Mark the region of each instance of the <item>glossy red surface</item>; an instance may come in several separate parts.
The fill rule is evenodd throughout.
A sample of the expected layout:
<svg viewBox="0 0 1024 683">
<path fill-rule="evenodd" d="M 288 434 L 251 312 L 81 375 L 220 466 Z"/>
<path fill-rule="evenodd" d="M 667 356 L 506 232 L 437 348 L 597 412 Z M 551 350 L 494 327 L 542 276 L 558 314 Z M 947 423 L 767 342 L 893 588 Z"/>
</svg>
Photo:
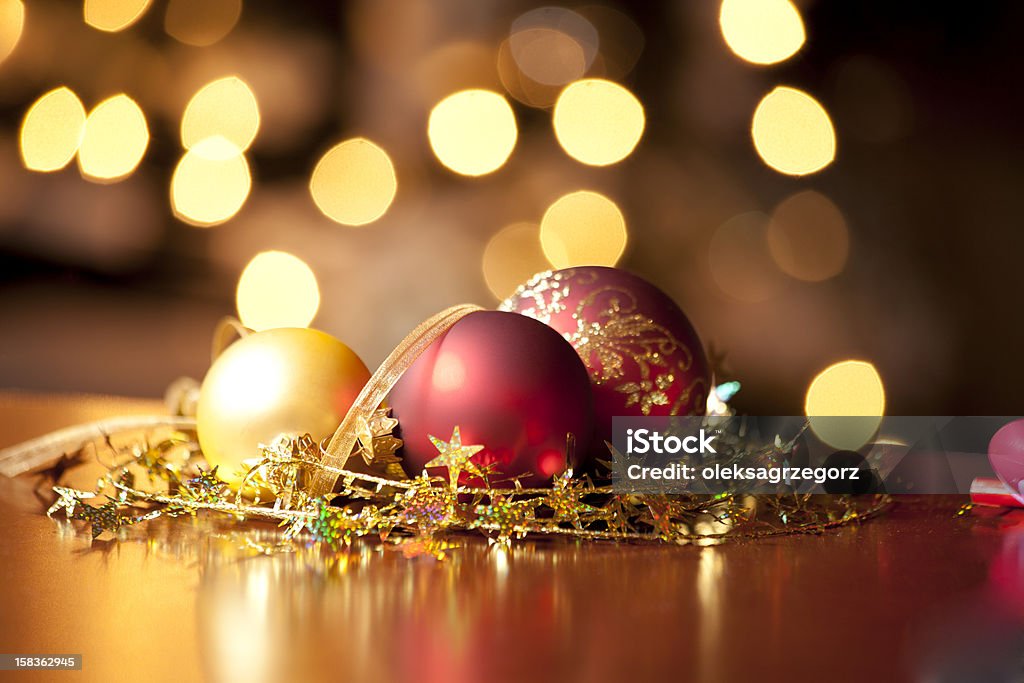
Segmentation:
<svg viewBox="0 0 1024 683">
<path fill-rule="evenodd" d="M 14 680 L 279 681 L 658 681 L 999 681 L 1020 670 L 1024 609 L 1024 513 L 956 515 L 963 498 L 904 498 L 880 519 L 814 536 L 781 537 L 711 546 L 657 547 L 603 543 L 525 542 L 503 551 L 471 535 L 441 563 L 365 544 L 332 561 L 308 552 L 267 556 L 243 548 L 243 540 L 217 520 L 169 520 L 134 529 L 120 542 L 91 541 L 81 529 L 42 516 L 45 493 L 30 477 L 0 481 L 0 651 L 85 654 L 82 674 L 19 673 Z M 139 404 L 114 403 L 101 409 L 74 398 L 40 406 L 35 400 L 2 395 L 2 446 L 102 412 L 149 409 Z M 269 541 L 277 531 L 265 525 L 259 535 Z"/>
</svg>

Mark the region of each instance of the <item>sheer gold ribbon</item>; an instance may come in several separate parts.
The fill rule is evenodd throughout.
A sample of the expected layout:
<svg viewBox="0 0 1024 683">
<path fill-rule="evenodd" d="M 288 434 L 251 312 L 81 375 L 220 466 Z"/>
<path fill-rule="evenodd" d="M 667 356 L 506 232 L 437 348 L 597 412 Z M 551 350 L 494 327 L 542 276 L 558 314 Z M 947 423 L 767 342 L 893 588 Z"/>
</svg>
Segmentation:
<svg viewBox="0 0 1024 683">
<path fill-rule="evenodd" d="M 413 363 L 425 349 L 446 332 L 458 321 L 470 313 L 481 310 L 480 306 L 465 304 L 446 309 L 420 324 L 397 346 L 373 374 L 356 399 L 323 452 L 321 463 L 331 468 L 339 469 L 344 467 L 357 441 L 357 428 L 361 420 L 367 420 L 380 405 L 402 375 Z M 334 488 L 339 474 L 322 468 L 310 484 L 310 493 L 315 496 L 329 494 Z"/>
<path fill-rule="evenodd" d="M 0 476 L 14 477 L 51 464 L 65 454 L 76 451 L 86 443 L 118 433 L 150 430 L 160 428 L 195 429 L 195 419 L 191 417 L 162 415 L 116 417 L 64 428 L 13 446 L 0 449 Z"/>
<path fill-rule="evenodd" d="M 218 323 L 215 329 L 211 345 L 211 363 L 217 359 L 232 343 L 251 334 L 252 330 L 246 327 L 238 320 L 232 317 L 224 317 Z"/>
</svg>

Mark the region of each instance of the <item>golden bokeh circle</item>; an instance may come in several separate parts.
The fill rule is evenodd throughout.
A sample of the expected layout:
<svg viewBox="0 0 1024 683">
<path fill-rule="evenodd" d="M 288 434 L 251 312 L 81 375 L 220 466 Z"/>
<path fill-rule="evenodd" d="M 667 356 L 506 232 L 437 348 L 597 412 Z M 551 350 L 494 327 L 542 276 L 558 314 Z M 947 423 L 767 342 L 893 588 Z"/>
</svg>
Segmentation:
<svg viewBox="0 0 1024 683">
<path fill-rule="evenodd" d="M 220 224 L 229 220 L 241 209 L 249 195 L 252 181 L 247 160 L 244 155 L 233 142 L 219 136 L 214 136 L 195 144 L 185 153 L 175 169 L 171 183 L 171 194 L 172 206 L 175 216 L 187 223 L 200 227 L 207 227 Z"/>
<path fill-rule="evenodd" d="M 126 29 L 138 21 L 150 6 L 152 0 L 84 0 L 83 7 L 83 16 L 85 23 L 99 30 L 107 32 L 116 32 Z"/>
<path fill-rule="evenodd" d="M 805 411 L 812 429 L 821 440 L 836 448 L 851 450 L 857 450 L 866 443 L 877 431 L 885 412 L 885 393 L 883 381 L 876 368 L 870 362 L 859 360 L 846 360 L 834 364 L 821 371 L 810 384 L 805 399 Z"/>
<path fill-rule="evenodd" d="M 751 129 L 754 145 L 762 160 L 773 169 L 785 174 L 800 176 L 820 171 L 834 161 L 836 150 L 836 140 L 834 128 L 828 113 L 816 99 L 801 90 L 784 86 L 776 88 L 761 100 L 754 113 Z"/>
<path fill-rule="evenodd" d="M 210 82 L 201 87 L 190 100 L 182 117 L 181 128 L 182 145 L 188 150 L 198 142 L 217 136 L 223 137 L 233 143 L 239 150 L 244 151 L 251 145 L 258 131 L 260 123 L 259 107 L 255 95 L 249 85 L 238 76 L 227 76 Z"/>
<path fill-rule="evenodd" d="M 325 216 L 343 225 L 358 226 L 374 222 L 384 215 L 393 201 L 397 191 L 397 179 L 392 161 L 386 152 L 376 144 L 364 138 L 355 138 L 340 143 L 329 150 L 323 155 L 312 172 L 309 186 L 312 197 L 316 205 Z"/>
<path fill-rule="evenodd" d="M 280 251 L 266 251 L 258 254 L 247 264 L 239 279 L 236 292 L 236 306 L 242 323 L 247 327 L 256 331 L 284 327 L 307 327 L 315 317 L 320 305 L 320 291 L 314 272 L 303 260 L 289 253 Z"/>
<path fill-rule="evenodd" d="M 52 172 L 63 168 L 73 159 L 79 148 L 86 120 L 86 112 L 78 96 L 69 88 L 62 86 L 45 93 L 32 104 L 25 114 L 19 134 L 19 145 L 23 164 L 31 171 Z"/>
<path fill-rule="evenodd" d="M 540 238 L 543 251 L 549 262 L 557 269 L 586 265 L 614 266 L 624 252 L 628 239 L 625 219 L 620 209 L 611 199 L 597 192 L 582 190 L 562 196 L 549 207 L 542 218 L 540 229 Z"/>
<path fill-rule="evenodd" d="M 514 114 L 507 100 L 501 94 L 479 88 L 461 91 L 448 96 L 435 105 L 428 118 L 428 137 L 432 150 L 441 163 L 454 172 L 469 176 L 480 176 L 494 172 L 506 162 L 515 147 L 518 132 Z"/>
<path fill-rule="evenodd" d="M 121 179 L 131 174 L 142 160 L 149 143 L 150 136 L 145 116 L 138 104 L 127 95 L 119 94 L 105 100 L 96 106 L 88 115 L 78 153 L 78 163 L 82 175 L 89 179 L 105 182 Z"/>
<path fill-rule="evenodd" d="M 751 63 L 762 65 L 774 64 L 788 59 L 802 47 L 806 38 L 804 25 L 799 11 L 790 0 L 722 0 L 719 16 L 719 24 L 724 40 L 735 55 Z"/>
<path fill-rule="evenodd" d="M 573 158 L 588 165 L 604 166 L 616 163 L 627 157 L 637 145 L 645 129 L 645 116 L 642 104 L 629 90 L 618 84 L 602 79 L 584 79 L 572 83 L 563 90 L 556 101 L 553 114 L 553 124 L 556 136 L 563 149 Z"/>
<path fill-rule="evenodd" d="M 24 3 L 20 0 L 0 0 L 0 64 L 14 51 L 19 42 L 24 28 L 25 12 Z"/>
</svg>

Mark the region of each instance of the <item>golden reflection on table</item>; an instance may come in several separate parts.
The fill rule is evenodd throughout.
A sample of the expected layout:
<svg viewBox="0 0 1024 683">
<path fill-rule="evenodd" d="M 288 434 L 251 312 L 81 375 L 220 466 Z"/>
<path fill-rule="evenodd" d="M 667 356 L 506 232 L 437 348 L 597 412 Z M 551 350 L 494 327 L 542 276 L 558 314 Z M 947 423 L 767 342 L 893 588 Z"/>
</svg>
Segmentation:
<svg viewBox="0 0 1024 683">
<path fill-rule="evenodd" d="M 47 490 L 31 477 L 0 481 L 0 651 L 85 654 L 83 673 L 19 673 L 17 680 L 316 681 L 646 681 L 650 680 L 743 681 L 982 680 L 946 676 L 960 670 L 976 672 L 981 649 L 993 667 L 1007 667 L 1024 618 L 1024 522 L 1021 517 L 957 518 L 958 498 L 911 499 L 878 520 L 817 535 L 772 538 L 703 547 L 668 547 L 530 540 L 503 549 L 469 534 L 440 563 L 428 557 L 406 558 L 401 551 L 377 542 L 356 543 L 349 552 L 331 556 L 310 545 L 291 552 L 269 552 L 280 537 L 272 524 L 238 526 L 218 517 L 163 519 L 123 530 L 120 541 L 92 541 L 79 523 L 45 518 Z"/>
</svg>

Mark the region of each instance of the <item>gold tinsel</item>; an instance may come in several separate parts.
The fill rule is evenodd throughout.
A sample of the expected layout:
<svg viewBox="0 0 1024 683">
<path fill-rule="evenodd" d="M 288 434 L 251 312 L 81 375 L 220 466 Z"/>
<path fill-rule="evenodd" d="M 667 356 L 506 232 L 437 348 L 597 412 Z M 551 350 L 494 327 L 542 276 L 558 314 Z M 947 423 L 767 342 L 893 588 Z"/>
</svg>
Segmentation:
<svg viewBox="0 0 1024 683">
<path fill-rule="evenodd" d="M 93 539 L 105 533 L 117 536 L 119 529 L 161 516 L 195 515 L 199 511 L 227 516 L 242 525 L 246 519 L 275 520 L 285 529 L 283 549 L 293 542 L 310 540 L 337 551 L 366 536 L 402 546 L 406 556 L 426 554 L 441 558 L 452 548 L 455 535 L 475 530 L 504 545 L 526 536 L 560 536 L 578 539 L 703 545 L 733 539 L 797 533 L 816 533 L 878 514 L 889 503 L 886 496 L 784 494 L 772 495 L 658 495 L 621 493 L 568 471 L 555 478 L 550 488 L 524 489 L 516 481 L 493 483 L 489 469 L 472 467 L 490 485 L 482 487 L 459 486 L 457 473 L 447 478 L 422 475 L 399 480 L 376 474 L 374 463 L 396 464 L 395 450 L 401 443 L 390 434 L 396 423 L 383 410 L 364 426 L 356 451 L 372 472 L 363 472 L 322 464 L 322 446 L 307 436 L 281 439 L 262 448 L 260 461 L 251 468 L 239 490 L 233 493 L 214 470 L 206 469 L 193 434 L 183 430 L 150 446 L 147 439 L 134 446 L 116 447 L 107 439 L 113 458 L 94 492 L 54 486 L 57 499 L 47 514 L 60 513 L 89 525 Z M 456 426 L 449 441 L 436 440 L 439 463 L 466 471 L 473 446 L 462 444 Z M 334 494 L 311 496 L 308 482 L 325 475 L 338 478 Z M 135 473 L 145 473 L 149 486 L 137 485 Z"/>
</svg>

